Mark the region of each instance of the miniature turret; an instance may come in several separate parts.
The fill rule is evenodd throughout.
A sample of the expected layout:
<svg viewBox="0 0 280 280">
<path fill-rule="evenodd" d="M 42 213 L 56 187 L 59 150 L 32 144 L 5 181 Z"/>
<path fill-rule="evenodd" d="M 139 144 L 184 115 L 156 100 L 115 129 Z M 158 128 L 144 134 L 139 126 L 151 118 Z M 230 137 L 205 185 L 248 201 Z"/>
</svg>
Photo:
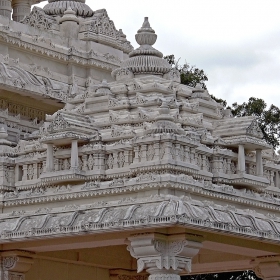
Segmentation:
<svg viewBox="0 0 280 280">
<path fill-rule="evenodd" d="M 159 51 L 152 47 L 155 43 L 157 39 L 157 36 L 155 32 L 151 27 L 147 17 L 145 17 L 144 23 L 135 36 L 136 40 L 140 47 L 133 51 L 129 53 L 129 58 L 121 63 L 121 67 L 112 72 L 112 76 L 118 79 L 119 75 L 118 72 L 126 73 L 127 78 L 131 78 L 131 72 L 134 76 L 151 75 L 155 75 L 161 77 L 167 73 L 171 71 L 171 67 L 167 61 L 163 58 L 163 54 Z"/>
</svg>

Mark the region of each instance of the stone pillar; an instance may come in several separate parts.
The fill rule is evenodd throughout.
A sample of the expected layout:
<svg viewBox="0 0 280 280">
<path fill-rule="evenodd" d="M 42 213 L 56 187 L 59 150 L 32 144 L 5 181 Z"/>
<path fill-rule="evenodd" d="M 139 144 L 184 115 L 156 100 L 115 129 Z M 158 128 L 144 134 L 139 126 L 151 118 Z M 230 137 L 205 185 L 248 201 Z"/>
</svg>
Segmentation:
<svg viewBox="0 0 280 280">
<path fill-rule="evenodd" d="M 279 259 L 274 261 L 268 262 L 261 262 L 254 270 L 256 275 L 264 280 L 280 280 L 280 261 Z"/>
<path fill-rule="evenodd" d="M 5 279 L 14 280 L 23 280 L 25 279 L 25 275 L 29 270 L 31 267 L 33 263 L 33 259 L 26 253 L 10 252 L 3 252 L 1 255 L 1 278 Z"/>
<path fill-rule="evenodd" d="M 140 154 L 140 150 L 139 146 L 135 146 L 134 149 L 134 154 L 135 154 L 134 158 L 133 163 L 139 163 L 139 159 L 140 155 L 139 152 Z"/>
<path fill-rule="evenodd" d="M 71 149 L 71 169 L 74 170 L 78 169 L 79 165 L 78 150 L 78 141 L 76 140 L 72 140 Z"/>
<path fill-rule="evenodd" d="M 47 150 L 46 167 L 46 172 L 52 172 L 54 169 L 54 163 L 53 148 L 53 144 L 47 144 Z"/>
<path fill-rule="evenodd" d="M 71 9 L 71 7 L 68 7 L 68 8 L 64 13 L 63 17 L 59 20 L 60 24 L 60 30 L 62 34 L 66 37 L 71 38 L 78 38 L 79 26 L 79 20 L 76 15 L 76 12 Z"/>
<path fill-rule="evenodd" d="M 155 149 L 154 161 L 159 161 L 160 159 L 160 143 L 158 142 L 156 143 L 154 143 L 154 151 Z"/>
<path fill-rule="evenodd" d="M 201 243 L 187 240 L 185 234 L 171 236 L 153 233 L 145 235 L 137 236 L 128 238 L 130 244 L 128 248 L 132 256 L 137 259 L 137 272 L 140 273 L 145 269 L 150 275 L 148 280 L 180 280 L 179 273 L 184 272 L 191 273 L 191 268 L 192 258 L 197 254 L 202 246 Z"/>
<path fill-rule="evenodd" d="M 31 2 L 28 0 L 12 0 L 13 14 L 13 20 L 19 22 L 24 19 L 24 17 L 29 15 L 31 11 Z"/>
<path fill-rule="evenodd" d="M 20 180 L 19 175 L 19 166 L 17 163 L 15 166 L 15 183 L 19 181 Z"/>
<path fill-rule="evenodd" d="M 243 145 L 239 145 L 238 152 L 238 173 L 241 174 L 245 174 L 245 150 Z"/>
<path fill-rule="evenodd" d="M 261 149 L 257 149 L 256 152 L 256 175 L 259 176 L 263 176 L 263 164 L 262 155 L 262 151 Z"/>
<path fill-rule="evenodd" d="M 7 17 L 10 19 L 11 19 L 12 8 L 11 4 L 11 0 L 0 0 L 0 15 Z"/>
</svg>

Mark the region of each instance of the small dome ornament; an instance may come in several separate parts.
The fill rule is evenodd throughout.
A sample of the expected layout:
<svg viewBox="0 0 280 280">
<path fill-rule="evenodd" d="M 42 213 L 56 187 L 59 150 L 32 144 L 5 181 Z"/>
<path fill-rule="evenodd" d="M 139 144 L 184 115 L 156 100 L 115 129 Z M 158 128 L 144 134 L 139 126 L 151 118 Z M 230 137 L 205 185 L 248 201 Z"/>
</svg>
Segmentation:
<svg viewBox="0 0 280 280">
<path fill-rule="evenodd" d="M 62 23 L 68 21 L 73 21 L 79 24 L 79 20 L 76 15 L 75 10 L 74 12 L 70 6 L 69 6 L 67 10 L 65 11 L 63 16 L 59 21 L 59 23 Z"/>
<path fill-rule="evenodd" d="M 140 28 L 135 36 L 136 40 L 140 47 L 133 51 L 129 53 L 129 58 L 121 63 L 121 67 L 117 69 L 112 72 L 112 76 L 117 80 L 121 80 L 129 78 L 134 75 L 134 76 L 145 75 L 156 75 L 162 77 L 167 73 L 171 72 L 171 67 L 167 61 L 163 58 L 163 54 L 159 51 L 152 47 L 155 43 L 157 39 L 157 35 L 151 27 L 147 17 L 145 17 L 144 22 L 141 28 Z"/>
</svg>

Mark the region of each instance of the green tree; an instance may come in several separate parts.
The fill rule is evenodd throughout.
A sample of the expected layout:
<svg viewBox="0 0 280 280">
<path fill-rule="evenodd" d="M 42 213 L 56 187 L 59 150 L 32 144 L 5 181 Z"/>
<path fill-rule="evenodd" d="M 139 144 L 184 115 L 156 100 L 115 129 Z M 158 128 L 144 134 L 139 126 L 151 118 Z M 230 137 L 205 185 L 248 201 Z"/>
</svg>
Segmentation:
<svg viewBox="0 0 280 280">
<path fill-rule="evenodd" d="M 232 113 L 234 117 L 255 116 L 262 132 L 263 132 L 264 138 L 268 144 L 272 145 L 275 150 L 280 144 L 280 109 L 276 106 L 272 104 L 269 108 L 263 99 L 261 99 L 252 97 L 246 102 L 239 104 L 236 102 L 232 104 L 232 107 L 228 106 L 226 100 L 210 95 L 216 102 L 222 104 L 225 109 L 231 109 Z M 164 57 L 169 63 L 170 65 L 180 71 L 181 77 L 181 83 L 190 86 L 195 87 L 199 82 L 205 90 L 207 88 L 205 82 L 208 81 L 208 78 L 204 71 L 195 67 L 196 66 L 191 66 L 187 63 L 181 65 L 176 60 L 174 55 L 169 55 Z"/>
<path fill-rule="evenodd" d="M 201 84 L 204 89 L 207 89 L 205 82 L 208 81 L 208 78 L 204 71 L 194 66 L 190 66 L 190 64 L 186 63 L 182 65 L 179 64 L 179 61 L 176 61 L 174 55 L 168 55 L 164 57 L 172 67 L 174 67 L 180 72 L 181 78 L 181 83 L 189 86 L 194 87 L 199 83 Z"/>
<path fill-rule="evenodd" d="M 233 116 L 239 117 L 248 116 L 255 116 L 259 125 L 259 126 L 263 133 L 265 141 L 270 144 L 275 148 L 280 144 L 279 140 L 280 136 L 280 109 L 276 106 L 272 104 L 269 108 L 263 99 L 251 97 L 248 101 L 241 104 L 236 103 L 238 102 L 233 103 L 231 109 Z"/>
<path fill-rule="evenodd" d="M 246 271 L 240 272 L 230 272 L 211 274 L 206 274 L 196 275 L 184 276 L 180 278 L 183 280 L 261 280 L 261 279 L 257 277 L 253 271 L 247 270 Z"/>
</svg>

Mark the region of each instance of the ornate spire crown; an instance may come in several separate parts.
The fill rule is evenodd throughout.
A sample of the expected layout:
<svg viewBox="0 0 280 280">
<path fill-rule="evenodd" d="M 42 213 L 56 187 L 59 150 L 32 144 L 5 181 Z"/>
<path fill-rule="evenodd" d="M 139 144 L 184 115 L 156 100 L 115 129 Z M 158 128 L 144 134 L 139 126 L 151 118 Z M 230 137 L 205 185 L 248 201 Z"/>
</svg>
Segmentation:
<svg viewBox="0 0 280 280">
<path fill-rule="evenodd" d="M 157 35 L 151 27 L 147 17 L 145 17 L 144 23 L 135 36 L 136 40 L 140 47 L 130 53 L 129 54 L 129 59 L 123 61 L 120 68 L 113 71 L 112 75 L 116 77 L 119 71 L 127 70 L 131 72 L 135 75 L 148 74 L 153 75 L 157 75 L 162 76 L 170 71 L 171 67 L 167 61 L 163 58 L 163 54 L 159 51 L 152 47 L 155 43 L 157 39 Z"/>
</svg>

